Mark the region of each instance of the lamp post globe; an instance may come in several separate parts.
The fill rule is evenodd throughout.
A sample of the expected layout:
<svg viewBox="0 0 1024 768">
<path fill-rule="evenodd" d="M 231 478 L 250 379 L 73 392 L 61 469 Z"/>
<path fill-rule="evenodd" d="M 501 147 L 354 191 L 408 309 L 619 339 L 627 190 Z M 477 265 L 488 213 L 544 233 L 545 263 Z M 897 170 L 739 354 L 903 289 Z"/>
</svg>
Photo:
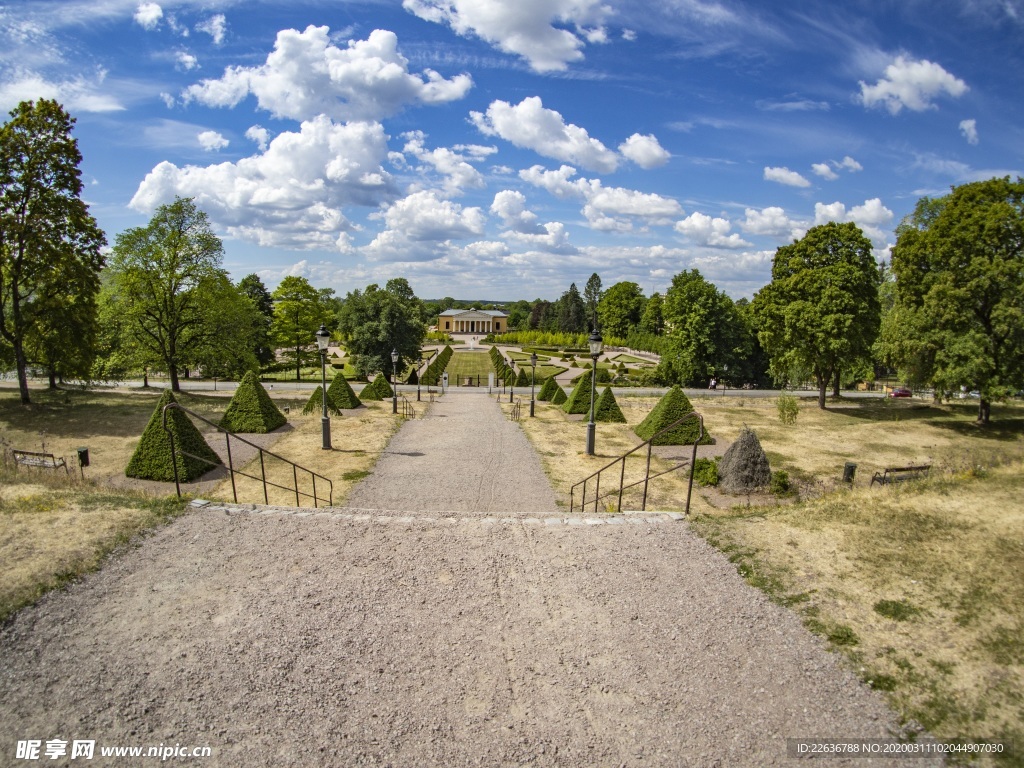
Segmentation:
<svg viewBox="0 0 1024 768">
<path fill-rule="evenodd" d="M 330 334 L 323 323 L 315 335 L 318 348 L 321 356 L 322 368 L 322 450 L 331 450 L 331 438 L 330 421 L 327 406 L 326 363 L 327 351 L 330 339 Z"/>
<path fill-rule="evenodd" d="M 535 371 L 538 358 L 536 352 L 532 352 L 530 357 L 531 369 L 531 388 L 530 411 L 530 417 L 535 417 L 535 397 L 534 393 L 535 389 Z"/>
<path fill-rule="evenodd" d="M 596 428 L 595 417 L 597 363 L 603 348 L 603 338 L 595 325 L 588 339 L 589 346 L 592 359 L 590 416 L 587 428 L 587 436 L 586 455 L 595 455 Z"/>
<path fill-rule="evenodd" d="M 392 369 L 393 409 L 393 413 L 397 414 L 397 375 L 396 370 L 397 362 L 399 358 L 399 354 L 396 349 L 393 349 L 391 353 Z"/>
</svg>

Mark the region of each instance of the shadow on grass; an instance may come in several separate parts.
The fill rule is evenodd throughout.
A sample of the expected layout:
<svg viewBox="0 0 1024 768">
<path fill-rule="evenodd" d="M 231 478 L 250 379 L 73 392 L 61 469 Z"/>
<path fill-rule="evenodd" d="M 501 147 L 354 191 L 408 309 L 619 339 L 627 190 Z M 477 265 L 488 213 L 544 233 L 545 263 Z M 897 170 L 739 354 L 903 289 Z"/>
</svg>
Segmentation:
<svg viewBox="0 0 1024 768">
<path fill-rule="evenodd" d="M 993 404 L 989 425 L 979 424 L 976 420 L 978 405 L 970 402 L 935 405 L 911 402 L 874 401 L 862 404 L 846 400 L 842 409 L 833 412 L 853 418 L 879 422 L 926 422 L 935 427 L 955 432 L 958 436 L 1010 442 L 1020 439 L 1024 432 L 1024 408 L 1014 404 L 1003 405 Z"/>
</svg>

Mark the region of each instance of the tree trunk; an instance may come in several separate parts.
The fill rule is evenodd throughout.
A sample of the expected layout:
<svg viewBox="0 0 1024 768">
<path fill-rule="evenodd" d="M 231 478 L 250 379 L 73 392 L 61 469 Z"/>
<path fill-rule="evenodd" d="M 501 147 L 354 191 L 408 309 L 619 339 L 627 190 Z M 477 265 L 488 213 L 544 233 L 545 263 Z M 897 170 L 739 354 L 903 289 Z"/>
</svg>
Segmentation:
<svg viewBox="0 0 1024 768">
<path fill-rule="evenodd" d="M 149 388 L 148 372 L 148 368 L 144 368 L 144 377 L 143 388 Z"/>
<path fill-rule="evenodd" d="M 297 382 L 301 381 L 301 362 L 300 347 L 296 346 L 296 380 Z"/>
<path fill-rule="evenodd" d="M 173 393 L 180 393 L 180 385 L 179 383 L 177 366 L 173 364 L 169 366 L 169 374 L 171 382 L 171 389 Z"/>
<path fill-rule="evenodd" d="M 990 402 L 982 397 L 979 404 L 979 410 L 977 419 L 977 423 L 986 425 L 989 424 L 990 416 Z"/>
<path fill-rule="evenodd" d="M 838 366 L 834 373 L 833 388 L 833 398 L 840 398 L 841 380 L 841 372 Z"/>
<path fill-rule="evenodd" d="M 48 385 L 50 390 L 56 390 L 57 386 L 56 375 L 52 369 L 48 371 Z"/>
<path fill-rule="evenodd" d="M 823 410 L 826 408 L 826 401 L 827 379 L 823 374 L 818 377 L 819 390 L 818 401 L 819 408 Z"/>
<path fill-rule="evenodd" d="M 22 347 L 20 341 L 16 338 L 13 344 L 14 349 L 21 402 L 24 406 L 31 404 L 27 380 L 27 365 Z"/>
</svg>

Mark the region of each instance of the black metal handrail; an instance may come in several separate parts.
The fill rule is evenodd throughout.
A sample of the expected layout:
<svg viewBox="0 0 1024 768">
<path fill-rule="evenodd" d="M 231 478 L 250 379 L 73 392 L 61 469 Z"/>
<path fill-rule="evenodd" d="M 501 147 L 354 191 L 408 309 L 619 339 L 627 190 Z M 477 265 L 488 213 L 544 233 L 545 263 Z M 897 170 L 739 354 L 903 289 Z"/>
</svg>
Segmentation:
<svg viewBox="0 0 1024 768">
<path fill-rule="evenodd" d="M 705 434 L 702 415 L 694 411 L 687 414 L 660 430 L 645 441 L 577 483 L 570 488 L 570 514 L 574 509 L 574 497 L 576 488 L 582 485 L 580 512 L 584 511 L 587 504 L 587 483 L 596 478 L 596 484 L 593 501 L 595 514 L 598 510 L 598 500 L 618 494 L 616 512 L 621 512 L 623 491 L 643 484 L 643 496 L 640 510 L 645 512 L 649 481 L 690 464 L 690 473 L 686 503 L 685 514 L 689 514 L 697 447 Z M 650 469 L 653 441 L 661 435 L 673 429 L 683 422 L 693 418 L 698 420 L 700 431 L 694 442 L 692 455 L 689 461 L 684 461 L 651 476 Z M 626 458 L 647 445 L 646 470 L 643 478 L 626 486 L 624 479 Z M 601 473 L 621 462 L 621 468 L 618 488 L 611 491 L 602 496 L 600 492 Z"/>
<path fill-rule="evenodd" d="M 411 402 L 405 395 L 401 395 L 402 405 L 401 404 L 402 411 L 401 416 L 406 419 L 416 419 L 416 411 Z"/>
<path fill-rule="evenodd" d="M 226 435 L 226 449 L 234 503 L 238 503 L 238 499 L 235 474 L 260 481 L 263 487 L 264 503 L 269 504 L 268 486 L 295 492 L 296 506 L 301 506 L 301 497 L 313 498 L 314 507 L 318 507 L 321 499 L 327 502 L 326 506 L 332 506 L 333 490 L 333 483 L 327 478 L 243 438 L 177 403 L 170 403 L 162 408 L 162 425 L 170 440 L 171 457 L 177 495 L 181 497 L 181 492 L 176 459 L 176 453 L 210 464 L 211 468 L 217 465 L 202 457 L 183 451 L 176 451 L 173 431 L 167 425 L 167 411 L 171 408 L 178 409 L 212 427 Z M 259 477 L 234 468 L 231 451 L 231 438 L 258 450 L 261 473 Z M 292 467 L 294 487 L 285 486 L 266 479 L 264 455 L 275 458 Z M 312 482 L 312 494 L 299 490 L 298 475 L 299 470 L 310 475 Z M 325 498 L 317 492 L 317 478 L 328 485 L 328 494 Z"/>
<path fill-rule="evenodd" d="M 515 402 L 510 412 L 510 419 L 513 421 L 518 422 L 521 416 L 521 412 L 522 398 L 516 398 Z"/>
</svg>

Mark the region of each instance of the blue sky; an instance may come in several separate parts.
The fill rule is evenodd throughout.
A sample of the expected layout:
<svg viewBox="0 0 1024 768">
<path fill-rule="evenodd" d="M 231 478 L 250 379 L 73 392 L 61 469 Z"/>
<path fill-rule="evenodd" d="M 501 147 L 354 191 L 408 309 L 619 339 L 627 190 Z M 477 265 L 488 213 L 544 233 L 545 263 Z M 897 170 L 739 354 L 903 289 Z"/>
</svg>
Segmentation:
<svg viewBox="0 0 1024 768">
<path fill-rule="evenodd" d="M 767 3 L 721 0 L 403 0 L 261 2 L 257 0 L 24 0 L 0 6 L 0 105 L 6 113 L 23 99 L 58 98 L 76 119 L 86 198 L 112 244 L 119 231 L 146 224 L 154 208 L 178 195 L 195 197 L 226 244 L 225 266 L 235 280 L 256 271 L 271 289 L 287 274 L 342 293 L 403 275 L 422 298 L 552 299 L 597 271 L 607 287 L 623 279 L 663 293 L 675 273 L 694 267 L 735 298 L 751 295 L 768 280 L 775 249 L 825 221 L 856 221 L 885 259 L 896 226 L 922 195 L 942 195 L 956 184 L 1024 171 L 1024 0 L 892 0 Z"/>
</svg>

